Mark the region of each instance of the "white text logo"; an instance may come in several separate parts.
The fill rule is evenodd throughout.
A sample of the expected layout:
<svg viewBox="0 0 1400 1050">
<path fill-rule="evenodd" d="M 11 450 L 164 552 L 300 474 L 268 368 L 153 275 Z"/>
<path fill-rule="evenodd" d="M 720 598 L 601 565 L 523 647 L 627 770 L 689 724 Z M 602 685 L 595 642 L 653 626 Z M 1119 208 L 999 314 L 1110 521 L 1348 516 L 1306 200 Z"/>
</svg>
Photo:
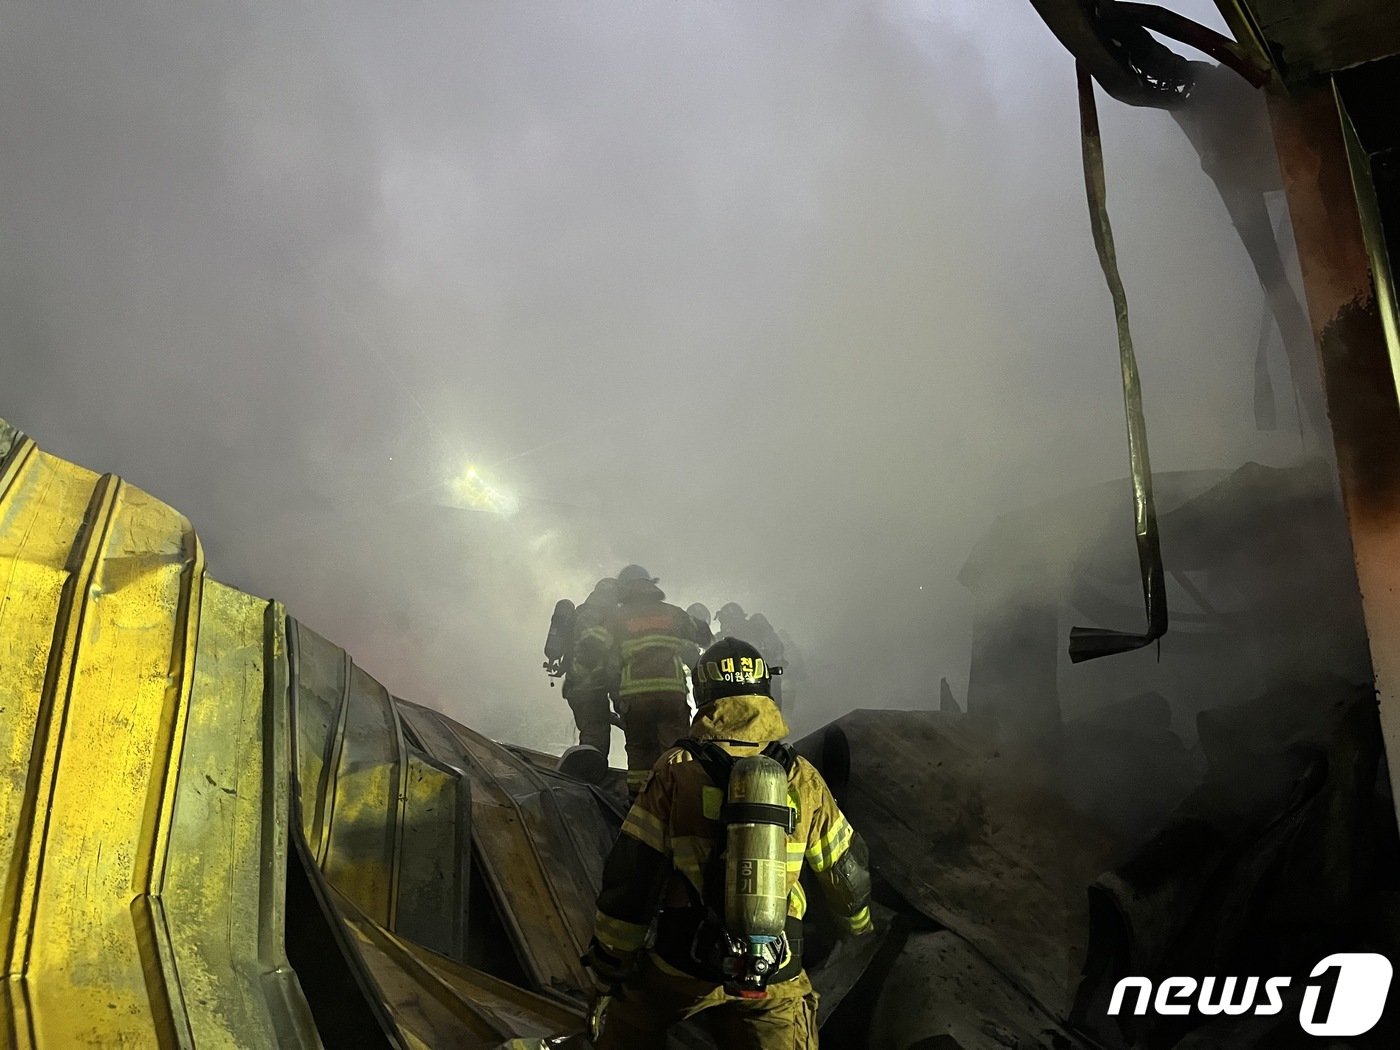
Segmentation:
<svg viewBox="0 0 1400 1050">
<path fill-rule="evenodd" d="M 1381 1019 L 1393 973 L 1390 961 L 1379 954 L 1341 953 L 1328 956 L 1315 966 L 1304 989 L 1299 1021 L 1304 1031 L 1311 1035 L 1349 1037 L 1367 1033 Z M 1284 1003 L 1282 992 L 1291 984 L 1291 977 L 1258 978 L 1172 976 L 1164 979 L 1155 987 L 1147 977 L 1125 977 L 1115 985 L 1108 1010 L 1110 1016 L 1121 1014 L 1130 993 L 1137 993 L 1130 1012 L 1144 1016 L 1150 1005 L 1158 1015 L 1172 1016 L 1187 1015 L 1195 1011 L 1203 1016 L 1252 1014 L 1269 1015 L 1281 1013 Z"/>
</svg>

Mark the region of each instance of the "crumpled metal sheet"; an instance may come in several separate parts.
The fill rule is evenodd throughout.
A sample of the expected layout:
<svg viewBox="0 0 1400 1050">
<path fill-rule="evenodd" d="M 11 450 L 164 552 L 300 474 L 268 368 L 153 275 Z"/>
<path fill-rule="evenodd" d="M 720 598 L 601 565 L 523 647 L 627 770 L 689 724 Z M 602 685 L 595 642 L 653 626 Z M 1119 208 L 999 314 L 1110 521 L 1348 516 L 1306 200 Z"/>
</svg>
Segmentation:
<svg viewBox="0 0 1400 1050">
<path fill-rule="evenodd" d="M 138 489 L 47 455 L 0 420 L 0 727 L 8 774 L 0 780 L 0 846 L 7 876 L 0 902 L 8 931 L 0 1044 L 60 1048 L 122 1045 L 319 1047 L 316 1018 L 351 997 L 368 996 L 392 1046 L 494 1045 L 579 1031 L 587 981 L 574 951 L 613 813 L 588 787 L 537 771 L 498 746 L 443 718 L 433 754 L 404 722 L 402 705 L 337 647 L 287 617 L 280 606 L 206 579 L 201 547 L 187 519 Z M 553 923 L 568 932 L 555 949 L 563 979 L 548 984 L 554 1000 L 465 966 L 474 781 L 504 819 L 483 822 L 498 908 L 536 949 Z M 345 956 L 360 979 L 312 1005 L 286 958 L 286 894 L 293 837 L 306 839 L 304 869 L 338 934 L 317 946 Z M 533 870 L 546 895 L 534 898 L 510 858 Z"/>
<path fill-rule="evenodd" d="M 1066 1016 L 1090 925 L 1083 888 L 1105 869 L 1117 845 L 1102 828 L 1074 812 L 1052 789 L 1037 787 L 1028 757 L 998 751 L 967 717 L 915 711 L 856 711 L 833 724 L 845 735 L 849 751 L 848 778 L 833 769 L 829 777 L 846 816 L 868 843 L 877 873 L 909 906 L 965 940 L 1013 986 L 1051 1017 Z M 830 726 L 798 742 L 798 749 L 821 768 L 831 764 Z"/>
<path fill-rule="evenodd" d="M 287 626 L 297 742 L 296 780 L 303 834 L 326 880 L 381 926 L 419 938 L 428 947 L 459 960 L 464 957 L 469 864 L 468 786 L 459 771 L 442 766 L 406 739 L 398 707 L 385 688 L 355 664 L 345 652 L 290 618 Z"/>
<path fill-rule="evenodd" d="M 537 991 L 579 1008 L 587 1003 L 594 987 L 580 960 L 590 938 L 602 862 L 621 822 L 612 823 L 605 808 L 588 786 L 546 771 L 440 713 L 399 700 L 404 720 L 435 761 L 462 770 L 470 778 L 472 837 L 477 860 L 520 959 Z"/>
<path fill-rule="evenodd" d="M 7 931 L 5 996 L 1 1009 L 8 1046 L 61 1048 L 122 1045 L 318 1047 L 305 999 L 281 949 L 285 823 L 263 815 L 286 812 L 289 741 L 285 697 L 264 694 L 265 668 L 280 659 L 277 607 L 205 579 L 202 550 L 186 518 L 112 475 L 99 476 L 41 452 L 32 441 L 0 424 L 0 729 L 7 775 L 0 777 L 0 849 L 7 874 L 0 906 Z"/>
<path fill-rule="evenodd" d="M 487 1049 L 513 1038 L 541 1039 L 582 1028 L 582 1013 L 435 954 L 380 927 L 342 895 L 334 895 L 341 913 L 408 1046 Z"/>
</svg>

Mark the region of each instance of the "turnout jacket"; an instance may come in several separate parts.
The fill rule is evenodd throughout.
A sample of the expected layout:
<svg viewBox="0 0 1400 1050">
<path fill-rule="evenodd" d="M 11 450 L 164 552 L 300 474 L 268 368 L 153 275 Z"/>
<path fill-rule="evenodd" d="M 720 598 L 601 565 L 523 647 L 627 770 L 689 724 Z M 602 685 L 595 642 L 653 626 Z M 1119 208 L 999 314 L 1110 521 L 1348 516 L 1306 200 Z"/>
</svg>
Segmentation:
<svg viewBox="0 0 1400 1050">
<path fill-rule="evenodd" d="M 564 678 L 562 693 L 565 699 L 595 691 L 615 692 L 617 683 L 618 671 L 606 643 L 606 625 L 616 606 L 585 600 L 576 610 L 574 623 L 573 658 Z"/>
<path fill-rule="evenodd" d="M 686 696 L 686 666 L 698 654 L 701 626 L 685 611 L 664 601 L 664 593 L 651 582 L 641 581 L 630 585 L 618 607 L 602 622 L 586 630 L 579 638 L 578 652 L 588 664 L 609 663 L 620 670 L 616 696 L 623 706 L 630 697 L 663 694 Z"/>
<path fill-rule="evenodd" d="M 719 818 L 725 789 L 713 784 L 702 765 L 682 748 L 670 748 L 657 763 L 650 781 L 634 802 L 605 865 L 595 921 L 595 937 L 616 955 L 641 948 L 660 905 L 683 905 L 703 897 L 707 864 L 714 853 L 723 848 L 725 829 Z M 789 926 L 798 932 L 808 902 L 799 879 L 804 863 L 810 867 L 839 921 L 854 935 L 871 929 L 868 870 L 864 846 L 838 807 L 819 771 L 798 755 L 789 772 L 788 803 L 796 812 L 796 829 L 788 836 L 786 857 Z M 765 745 L 787 736 L 789 729 L 776 705 L 766 696 L 726 697 L 703 709 L 692 724 L 692 738 L 716 741 L 729 753 L 742 758 L 760 753 Z M 723 900 L 705 903 L 723 913 Z"/>
</svg>

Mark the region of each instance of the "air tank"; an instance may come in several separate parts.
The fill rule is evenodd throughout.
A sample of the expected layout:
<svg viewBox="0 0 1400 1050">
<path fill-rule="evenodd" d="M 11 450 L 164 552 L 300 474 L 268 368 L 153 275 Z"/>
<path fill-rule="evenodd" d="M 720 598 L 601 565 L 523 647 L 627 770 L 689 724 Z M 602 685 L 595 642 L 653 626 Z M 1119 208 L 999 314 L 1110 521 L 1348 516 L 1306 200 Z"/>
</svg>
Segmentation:
<svg viewBox="0 0 1400 1050">
<path fill-rule="evenodd" d="M 783 935 L 787 912 L 787 886 L 788 780 L 783 766 L 774 760 L 763 755 L 737 759 L 728 780 L 725 904 L 725 923 L 731 934 L 747 940 L 752 954 L 762 945 L 770 943 Z"/>
<path fill-rule="evenodd" d="M 559 677 L 567 671 L 571 653 L 576 609 L 574 603 L 568 599 L 562 599 L 557 602 L 553 612 L 544 650 L 545 657 L 544 668 L 553 677 Z"/>
</svg>

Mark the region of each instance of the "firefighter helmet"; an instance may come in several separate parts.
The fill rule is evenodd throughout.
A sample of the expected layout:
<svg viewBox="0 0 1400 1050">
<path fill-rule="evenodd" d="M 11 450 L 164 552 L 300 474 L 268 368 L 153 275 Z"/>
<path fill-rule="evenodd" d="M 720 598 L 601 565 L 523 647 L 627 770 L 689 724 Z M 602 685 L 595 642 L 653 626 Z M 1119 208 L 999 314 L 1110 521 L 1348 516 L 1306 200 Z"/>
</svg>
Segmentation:
<svg viewBox="0 0 1400 1050">
<path fill-rule="evenodd" d="M 637 564 L 629 564 L 619 571 L 616 578 L 618 584 L 623 585 L 637 581 L 658 582 L 658 578 L 654 577 L 643 567 Z"/>
<path fill-rule="evenodd" d="M 734 602 L 729 602 L 722 606 L 716 613 L 716 618 L 722 622 L 730 618 L 739 619 L 745 619 L 745 613 L 741 606 Z"/>
<path fill-rule="evenodd" d="M 587 604 L 604 606 L 617 604 L 619 588 L 618 581 L 614 578 L 604 578 L 599 580 L 586 600 Z"/>
<path fill-rule="evenodd" d="M 743 695 L 761 695 L 771 697 L 771 671 L 763 657 L 755 647 L 737 638 L 726 638 L 712 645 L 699 656 L 692 671 L 693 694 L 697 708 L 702 708 L 724 697 Z"/>
</svg>

